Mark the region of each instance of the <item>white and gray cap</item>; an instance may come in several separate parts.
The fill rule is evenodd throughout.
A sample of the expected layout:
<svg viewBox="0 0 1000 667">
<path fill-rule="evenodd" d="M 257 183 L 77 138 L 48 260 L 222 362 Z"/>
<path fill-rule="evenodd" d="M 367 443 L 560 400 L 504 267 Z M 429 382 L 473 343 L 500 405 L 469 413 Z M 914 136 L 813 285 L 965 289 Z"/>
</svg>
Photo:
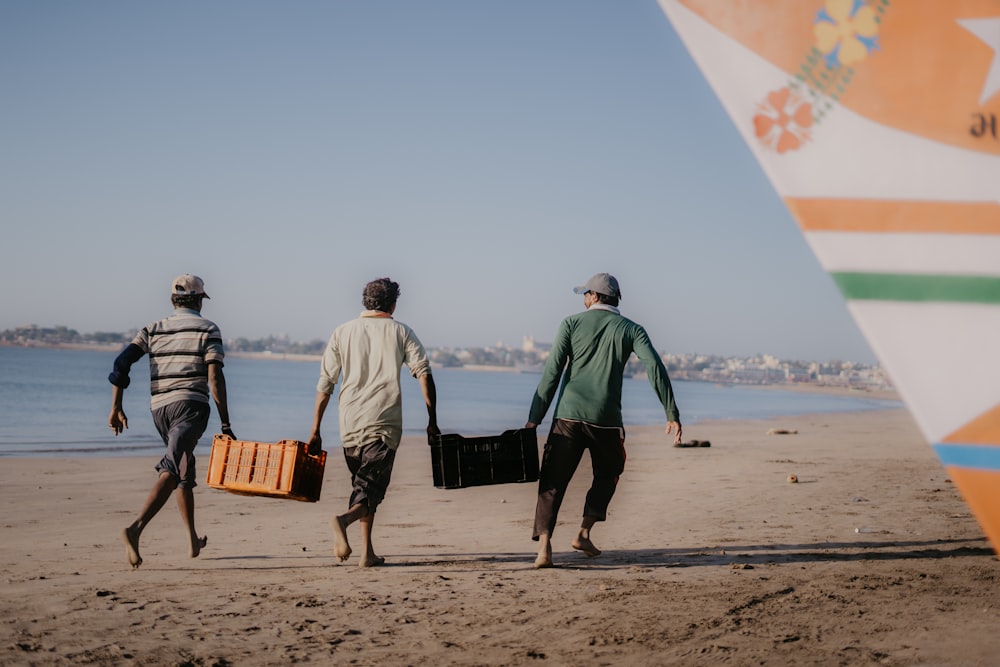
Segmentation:
<svg viewBox="0 0 1000 667">
<path fill-rule="evenodd" d="M 211 298 L 204 292 L 204 282 L 200 277 L 190 274 L 183 274 L 174 279 L 171 285 L 171 291 L 173 295 L 182 296 L 194 296 L 199 295 L 205 298 Z"/>
</svg>

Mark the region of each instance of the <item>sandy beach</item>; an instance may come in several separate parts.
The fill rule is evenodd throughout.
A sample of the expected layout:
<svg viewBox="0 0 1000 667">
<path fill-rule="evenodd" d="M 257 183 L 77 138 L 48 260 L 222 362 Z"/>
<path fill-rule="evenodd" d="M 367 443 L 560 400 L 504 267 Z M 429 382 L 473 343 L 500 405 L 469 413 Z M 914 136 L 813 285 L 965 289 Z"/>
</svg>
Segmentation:
<svg viewBox="0 0 1000 667">
<path fill-rule="evenodd" d="M 388 560 L 382 568 L 360 569 L 355 555 L 343 565 L 333 558 L 329 518 L 346 507 L 349 479 L 338 449 L 331 453 L 320 503 L 245 497 L 201 486 L 196 491 L 199 529 L 209 542 L 198 559 L 189 558 L 180 519 L 172 501 L 142 535 L 143 567 L 130 569 L 118 533 L 134 518 L 154 479 L 151 458 L 4 459 L 0 471 L 2 503 L 0 665 L 285 665 L 293 663 L 375 665 L 995 665 L 1000 651 L 1000 565 L 977 524 L 905 410 L 689 425 L 684 438 L 711 441 L 709 448 L 673 448 L 659 427 L 628 428 L 628 463 L 607 521 L 592 534 L 604 554 L 591 560 L 570 548 L 590 476 L 586 461 L 572 483 L 554 539 L 556 569 L 534 570 L 530 530 L 536 485 L 513 484 L 444 491 L 432 486 L 429 447 L 419 438 L 403 441 L 389 494 L 377 517 L 376 548 Z M 204 479 L 208 456 L 200 457 L 199 478 Z"/>
</svg>

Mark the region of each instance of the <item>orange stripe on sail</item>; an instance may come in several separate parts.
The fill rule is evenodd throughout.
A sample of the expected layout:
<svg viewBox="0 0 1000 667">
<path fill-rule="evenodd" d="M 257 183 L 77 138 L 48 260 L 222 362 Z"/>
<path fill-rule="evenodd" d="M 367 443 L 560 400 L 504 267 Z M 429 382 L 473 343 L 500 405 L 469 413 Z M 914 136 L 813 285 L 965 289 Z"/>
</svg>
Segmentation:
<svg viewBox="0 0 1000 667">
<path fill-rule="evenodd" d="M 976 517 L 991 543 L 995 546 L 1000 544 L 1000 473 L 992 471 L 973 470 L 948 466 L 946 470 Z"/>
<path fill-rule="evenodd" d="M 995 445 L 1000 444 L 1000 405 L 997 405 L 944 438 L 941 442 L 980 445 Z"/>
<path fill-rule="evenodd" d="M 785 202 L 804 232 L 827 231 L 884 233 L 984 234 L 989 235 L 1000 234 L 1000 204 L 979 202 L 968 203 L 864 200 L 814 198 L 786 198 Z"/>
</svg>

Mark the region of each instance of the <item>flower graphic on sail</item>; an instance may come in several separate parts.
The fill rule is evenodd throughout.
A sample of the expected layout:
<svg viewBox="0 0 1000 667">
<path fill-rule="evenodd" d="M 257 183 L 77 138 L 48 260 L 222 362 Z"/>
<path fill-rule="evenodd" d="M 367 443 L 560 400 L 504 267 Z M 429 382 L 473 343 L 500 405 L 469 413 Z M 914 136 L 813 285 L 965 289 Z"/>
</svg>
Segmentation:
<svg viewBox="0 0 1000 667">
<path fill-rule="evenodd" d="M 817 49 L 824 54 L 826 66 L 832 70 L 841 65 L 852 66 L 865 60 L 871 51 L 877 48 L 877 40 L 879 17 L 877 11 L 862 0 L 827 0 L 817 17 L 814 27 Z M 877 5 L 879 13 L 889 2 L 885 1 Z"/>
<path fill-rule="evenodd" d="M 768 93 L 753 118 L 756 135 L 764 146 L 781 154 L 800 148 L 809 138 L 809 131 L 814 123 L 819 123 L 846 89 L 854 75 L 854 65 L 864 62 L 872 51 L 878 48 L 878 26 L 889 0 L 878 0 L 875 10 L 862 0 L 826 0 L 813 22 L 814 44 L 802 61 L 793 78 L 785 87 Z"/>
<path fill-rule="evenodd" d="M 768 94 L 764 103 L 759 104 L 759 112 L 753 119 L 756 136 L 767 146 L 780 154 L 797 149 L 809 138 L 809 131 L 813 123 L 813 114 L 812 105 L 789 87 Z"/>
</svg>

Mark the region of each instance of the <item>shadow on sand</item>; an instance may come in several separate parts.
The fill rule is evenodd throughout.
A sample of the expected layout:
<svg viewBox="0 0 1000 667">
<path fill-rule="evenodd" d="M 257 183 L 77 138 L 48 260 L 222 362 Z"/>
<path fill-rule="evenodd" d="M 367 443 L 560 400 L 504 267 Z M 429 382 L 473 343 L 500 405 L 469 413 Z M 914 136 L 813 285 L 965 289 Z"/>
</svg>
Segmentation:
<svg viewBox="0 0 1000 667">
<path fill-rule="evenodd" d="M 917 541 L 911 540 L 867 540 L 797 544 L 722 545 L 691 548 L 608 550 L 598 557 L 589 558 L 576 551 L 557 551 L 555 555 L 556 567 L 566 569 L 604 570 L 704 567 L 751 567 L 755 565 L 794 564 L 822 562 L 842 562 L 935 559 L 963 557 L 986 557 L 995 555 L 985 538 Z M 535 554 L 527 551 L 515 553 L 416 553 L 386 554 L 387 562 L 379 569 L 403 567 L 424 568 L 442 568 L 454 572 L 464 570 L 531 569 Z M 332 554 L 311 553 L 307 556 L 290 554 L 221 556 L 205 559 L 215 561 L 237 561 L 239 569 L 280 569 L 306 567 L 328 567 L 333 559 Z M 306 560 L 310 563 L 280 563 L 289 560 Z M 357 565 L 354 559 L 342 565 Z"/>
</svg>

